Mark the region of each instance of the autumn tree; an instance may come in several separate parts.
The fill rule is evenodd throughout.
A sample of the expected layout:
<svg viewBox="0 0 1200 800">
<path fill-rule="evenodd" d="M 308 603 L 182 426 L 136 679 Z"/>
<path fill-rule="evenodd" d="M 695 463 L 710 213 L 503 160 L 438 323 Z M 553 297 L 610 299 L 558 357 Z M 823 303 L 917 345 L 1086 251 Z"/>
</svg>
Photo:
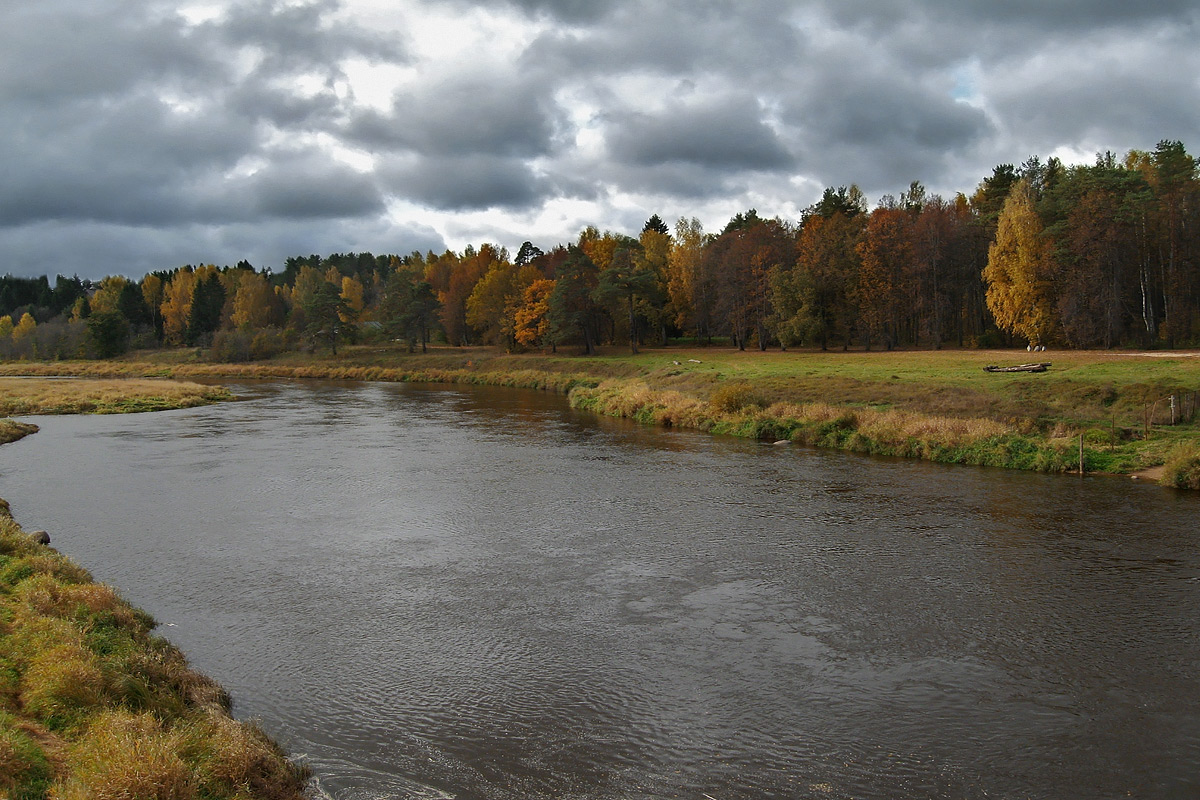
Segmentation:
<svg viewBox="0 0 1200 800">
<path fill-rule="evenodd" d="M 514 317 L 516 342 L 526 347 L 548 347 L 555 350 L 557 343 L 553 337 L 550 319 L 550 300 L 555 287 L 555 280 L 542 278 L 534 281 L 526 288 L 522 304 L 517 310 Z"/>
<path fill-rule="evenodd" d="M 657 215 L 653 215 L 645 224 L 638 240 L 640 247 L 638 254 L 640 268 L 649 271 L 654 277 L 653 286 L 639 294 L 637 313 L 649 325 L 658 330 L 660 345 L 667 346 L 669 330 L 675 325 L 675 314 L 669 299 L 668 284 L 670 277 L 670 257 L 672 249 L 672 239 L 668 228 Z"/>
<path fill-rule="evenodd" d="M 195 281 L 195 273 L 191 267 L 184 267 L 174 273 L 164 289 L 161 310 L 163 321 L 164 335 L 168 343 L 177 345 L 184 344 L 187 333 Z"/>
<path fill-rule="evenodd" d="M 281 325 L 283 314 L 280 299 L 264 275 L 255 272 L 242 277 L 234 297 L 231 321 L 234 326 L 243 330 L 258 329 Z"/>
<path fill-rule="evenodd" d="M 712 306 L 712 284 L 704 270 L 706 238 L 701 222 L 695 217 L 690 219 L 680 218 L 677 222 L 668 260 L 666 287 L 668 300 L 667 308 L 672 317 L 674 324 L 682 330 L 693 330 L 697 339 L 708 333 Z"/>
<path fill-rule="evenodd" d="M 1000 328 L 1023 338 L 1036 345 L 1047 342 L 1052 329 L 1054 318 L 1047 249 L 1042 235 L 1043 225 L 1034 208 L 1032 193 L 1027 183 L 1019 181 L 1011 191 L 998 220 L 996 239 L 989 250 L 988 262 L 983 274 L 987 287 L 987 304 Z"/>
<path fill-rule="evenodd" d="M 163 338 L 163 324 L 161 306 L 163 301 L 164 285 L 161 277 L 153 273 L 145 275 L 140 285 L 142 300 L 148 311 L 150 323 L 154 330 L 156 339 L 161 342 Z"/>
<path fill-rule="evenodd" d="M 913 295 L 910 277 L 913 254 L 912 231 L 912 216 L 908 210 L 897 205 L 876 207 L 869 215 L 863 234 L 856 248 L 860 261 L 856 291 L 856 297 L 863 329 L 869 348 L 871 339 L 882 339 L 886 349 L 891 350 L 898 344 L 901 331 L 901 320 Z"/>
<path fill-rule="evenodd" d="M 862 208 L 848 199 L 845 187 L 838 190 L 827 189 L 822 199 L 805 214 L 797 240 L 795 262 L 788 268 L 780 267 L 772 274 L 772 287 L 780 337 L 785 343 L 806 342 L 815 343 L 825 350 L 833 339 L 838 338 L 844 347 L 848 346 L 856 324 L 857 312 L 853 302 L 854 291 L 858 278 L 860 259 L 856 248 L 866 219 Z"/>
</svg>

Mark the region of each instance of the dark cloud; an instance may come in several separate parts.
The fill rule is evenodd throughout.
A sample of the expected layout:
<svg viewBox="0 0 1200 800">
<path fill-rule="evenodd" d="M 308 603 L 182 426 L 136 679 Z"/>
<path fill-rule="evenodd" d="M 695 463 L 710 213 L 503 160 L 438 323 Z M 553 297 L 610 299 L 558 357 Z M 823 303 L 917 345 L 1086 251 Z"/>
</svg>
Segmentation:
<svg viewBox="0 0 1200 800">
<path fill-rule="evenodd" d="M 492 208 L 525 209 L 544 198 L 545 185 L 522 160 L 484 155 L 468 155 L 460 157 L 427 157 L 397 160 L 383 170 L 386 185 L 395 196 L 409 199 L 436 209 L 451 211 L 479 210 Z"/>
<path fill-rule="evenodd" d="M 346 135 L 354 142 L 375 149 L 404 150 L 436 156 L 486 154 L 510 157 L 535 157 L 548 153 L 565 122 L 561 111 L 547 94 L 550 86 L 506 75 L 461 75 L 398 94 L 394 99 L 395 111 L 391 114 L 369 111 L 358 115 L 346 128 Z"/>
<path fill-rule="evenodd" d="M 363 174 L 329 159 L 326 155 L 311 151 L 273 159 L 267 168 L 235 183 L 230 193 L 246 199 L 251 218 L 281 218 L 286 219 L 363 217 L 383 213 L 385 206 L 382 195 L 372 176 Z"/>
<path fill-rule="evenodd" d="M 609 153 L 619 163 L 638 166 L 653 166 L 675 163 L 684 163 L 703 167 L 718 172 L 749 170 L 788 169 L 792 163 L 792 158 L 776 134 L 766 123 L 758 103 L 751 97 L 711 98 L 700 106 L 671 105 L 653 114 L 634 111 L 615 112 L 605 115 Z"/>
</svg>

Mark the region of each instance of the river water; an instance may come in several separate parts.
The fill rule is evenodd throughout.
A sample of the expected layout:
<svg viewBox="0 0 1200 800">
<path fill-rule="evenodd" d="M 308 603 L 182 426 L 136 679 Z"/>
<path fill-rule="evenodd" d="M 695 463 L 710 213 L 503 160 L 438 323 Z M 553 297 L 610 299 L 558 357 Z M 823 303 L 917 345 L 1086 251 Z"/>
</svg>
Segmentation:
<svg viewBox="0 0 1200 800">
<path fill-rule="evenodd" d="M 155 616 L 197 667 L 230 688 L 240 717 L 251 717 L 315 769 L 318 794 L 344 800 L 391 798 L 621 798 L 1188 798 L 1200 796 L 1200 498 L 1120 479 L 1049 476 L 878 459 L 638 427 L 569 411 L 561 398 L 532 392 L 374 384 L 282 383 L 234 387 L 245 400 L 201 409 L 125 416 L 40 418 L 41 433 L 0 449 L 0 491 L 27 529 L 49 529 L 54 544 Z"/>
</svg>

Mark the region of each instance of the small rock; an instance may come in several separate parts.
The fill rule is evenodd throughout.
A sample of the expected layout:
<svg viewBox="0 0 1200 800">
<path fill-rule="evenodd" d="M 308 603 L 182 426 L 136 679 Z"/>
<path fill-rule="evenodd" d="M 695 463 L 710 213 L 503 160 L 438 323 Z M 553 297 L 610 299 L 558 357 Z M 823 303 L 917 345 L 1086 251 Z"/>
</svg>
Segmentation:
<svg viewBox="0 0 1200 800">
<path fill-rule="evenodd" d="M 43 530 L 33 531 L 30 534 L 36 543 L 43 545 L 50 545 L 50 538 L 47 532 Z"/>
<path fill-rule="evenodd" d="M 790 444 L 790 440 L 778 440 L 774 442 L 774 445 L 786 445 Z"/>
</svg>

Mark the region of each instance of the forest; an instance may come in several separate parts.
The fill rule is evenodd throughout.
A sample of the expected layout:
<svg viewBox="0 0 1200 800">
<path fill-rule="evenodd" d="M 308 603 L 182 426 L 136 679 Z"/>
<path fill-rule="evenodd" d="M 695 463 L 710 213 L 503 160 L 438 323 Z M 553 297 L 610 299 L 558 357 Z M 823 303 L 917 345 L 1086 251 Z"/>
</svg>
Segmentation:
<svg viewBox="0 0 1200 800">
<path fill-rule="evenodd" d="M 589 354 L 602 345 L 666 345 L 673 341 L 761 348 L 869 349 L 1020 346 L 1173 348 L 1200 345 L 1200 175 L 1197 161 L 1179 141 L 1162 141 L 1151 151 L 1100 154 L 1092 165 L 1066 166 L 1053 157 L 997 166 L 971 194 L 945 199 L 916 183 L 870 208 L 857 186 L 831 188 L 797 220 L 763 217 L 754 209 L 734 215 L 720 232 L 706 232 L 698 219 L 680 218 L 672 228 L 653 214 L 636 236 L 586 227 L 575 242 L 543 250 L 527 240 L 515 255 L 490 243 L 455 252 L 396 255 L 356 253 L 288 258 L 281 272 L 240 262 L 236 266 L 192 265 L 152 272 L 138 281 L 117 274 L 100 280 L 0 277 L 0 359 L 108 358 L 137 347 L 206 347 L 213 359 L 232 362 L 268 358 L 287 350 L 329 348 L 362 342 L 399 341 L 412 352 L 431 343 L 492 345 L 512 351 L 576 347 Z"/>
</svg>

